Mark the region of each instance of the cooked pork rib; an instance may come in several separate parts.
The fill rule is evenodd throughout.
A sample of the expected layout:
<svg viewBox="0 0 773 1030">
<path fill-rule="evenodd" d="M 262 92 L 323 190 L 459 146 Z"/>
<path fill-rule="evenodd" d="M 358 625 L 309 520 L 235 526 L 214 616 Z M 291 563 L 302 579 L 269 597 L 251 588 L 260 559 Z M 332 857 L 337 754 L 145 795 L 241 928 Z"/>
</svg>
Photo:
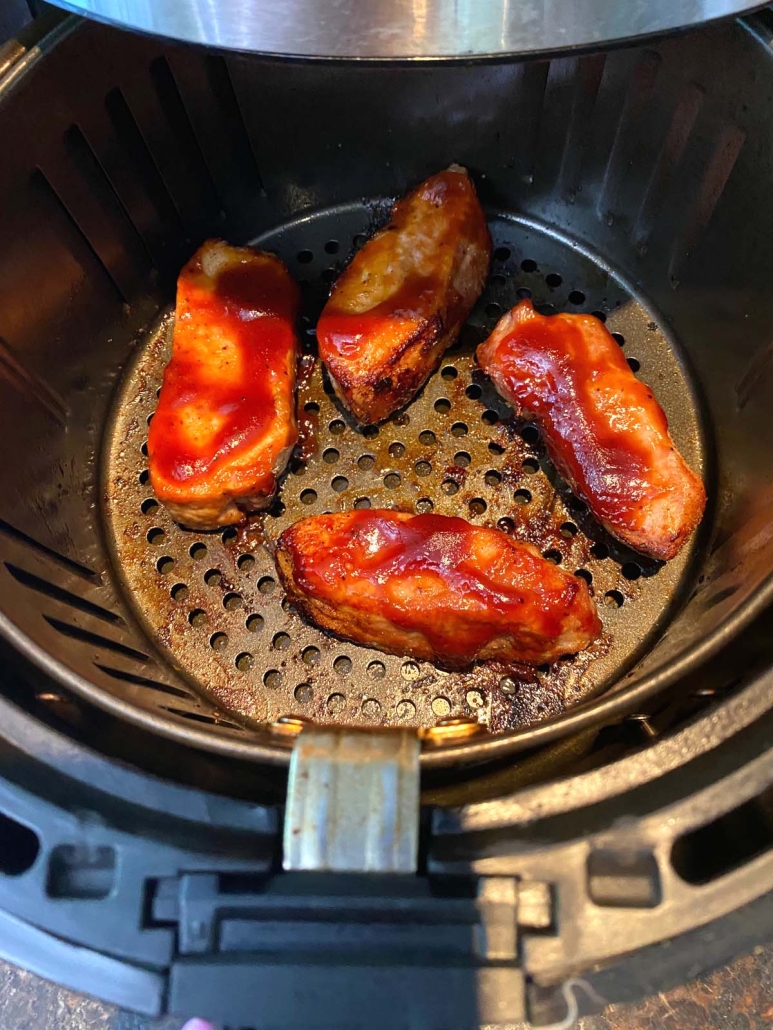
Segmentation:
<svg viewBox="0 0 773 1030">
<path fill-rule="evenodd" d="M 152 488 L 177 521 L 191 528 L 208 529 L 239 521 L 245 511 L 266 506 L 275 492 L 277 476 L 283 469 L 297 439 L 294 397 L 298 348 L 295 327 L 299 297 L 298 289 L 282 262 L 273 255 L 212 240 L 203 245 L 179 275 L 172 353 L 148 435 L 149 463 Z"/>
<path fill-rule="evenodd" d="M 422 386 L 456 336 L 482 290 L 487 273 L 491 250 L 490 234 L 473 185 L 464 168 L 455 165 L 431 177 L 394 205 L 389 224 L 363 246 L 337 281 L 317 325 L 318 348 L 339 399 L 361 423 L 377 423 L 408 402 Z"/>
<path fill-rule="evenodd" d="M 289 599 L 310 620 L 344 638 L 392 653 L 404 654 L 452 668 L 462 668 L 479 658 L 542 664 L 587 647 L 598 635 L 602 627 L 585 583 L 542 558 L 533 546 L 513 540 L 498 530 L 474 526 L 460 518 L 435 515 L 413 515 L 387 510 L 359 510 L 349 513 L 308 517 L 286 529 L 277 543 L 277 565 Z"/>
<path fill-rule="evenodd" d="M 612 535 L 642 553 L 662 560 L 675 557 L 702 518 L 706 497 L 702 481 L 685 462 L 669 434 L 667 419 L 649 387 L 635 377 L 617 343 L 596 316 L 581 314 L 539 315 L 528 300 L 522 302 L 502 317 L 489 338 L 477 349 L 478 360 L 507 401 L 539 424 L 551 459 L 575 492 L 588 503 L 594 515 Z"/>
</svg>

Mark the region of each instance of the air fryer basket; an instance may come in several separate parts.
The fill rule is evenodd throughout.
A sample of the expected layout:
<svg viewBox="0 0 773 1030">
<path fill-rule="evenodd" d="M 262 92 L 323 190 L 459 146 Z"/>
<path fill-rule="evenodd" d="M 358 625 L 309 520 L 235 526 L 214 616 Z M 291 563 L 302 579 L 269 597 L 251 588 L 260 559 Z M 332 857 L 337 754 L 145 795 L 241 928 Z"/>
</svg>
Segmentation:
<svg viewBox="0 0 773 1030">
<path fill-rule="evenodd" d="M 91 24 L 67 24 L 7 74 L 0 100 L 0 128 L 8 145 L 0 176 L 0 386 L 5 456 L 0 494 L 0 627 L 11 642 L 62 683 L 110 710 L 181 741 L 238 757 L 286 761 L 292 739 L 282 715 L 364 725 L 432 726 L 443 719 L 479 721 L 486 733 L 436 740 L 421 757 L 429 765 L 501 755 L 560 735 L 614 710 L 631 710 L 725 644 L 769 599 L 773 558 L 769 521 L 773 436 L 769 414 L 771 297 L 770 97 L 773 69 L 763 22 L 727 24 L 648 47 L 543 62 L 397 68 L 289 63 L 170 47 Z M 605 620 L 605 638 L 592 652 L 533 675 L 489 665 L 462 675 L 333 640 L 305 624 L 282 603 L 269 545 L 288 523 L 306 513 L 384 504 L 463 515 L 538 542 L 548 556 L 589 579 Z M 300 404 L 305 438 L 269 515 L 222 534 L 197 534 L 177 529 L 151 497 L 143 448 L 169 340 L 174 277 L 195 246 L 212 235 L 257 243 L 280 254 L 303 285 L 306 350 Z M 643 560 L 608 539 L 549 469 L 534 428 L 518 423 L 473 365 L 472 350 L 501 312 L 526 294 L 545 307 L 599 312 L 665 407 L 678 443 L 706 480 L 712 503 L 691 547 L 667 567 Z M 417 401 L 379 428 L 355 426 L 336 405 L 313 358 L 313 326 L 328 287 L 365 234 L 385 216 L 390 198 L 454 160 L 469 166 L 489 214 L 496 248 L 489 285 L 460 340 Z"/>
</svg>

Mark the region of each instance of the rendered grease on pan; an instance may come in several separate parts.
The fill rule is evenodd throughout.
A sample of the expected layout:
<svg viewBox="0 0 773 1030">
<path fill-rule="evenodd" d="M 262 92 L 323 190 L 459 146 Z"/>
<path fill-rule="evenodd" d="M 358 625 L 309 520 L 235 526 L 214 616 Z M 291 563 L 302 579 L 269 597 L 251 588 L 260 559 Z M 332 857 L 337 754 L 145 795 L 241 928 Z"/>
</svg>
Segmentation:
<svg viewBox="0 0 773 1030">
<path fill-rule="evenodd" d="M 316 453 L 318 424 L 319 405 L 312 401 L 302 406 L 297 404 L 298 443 L 293 453 L 296 461 L 306 461 Z M 298 388 L 301 393 L 314 371 L 315 359 L 313 355 L 307 353 L 300 358 L 298 373 Z"/>
<path fill-rule="evenodd" d="M 298 411 L 310 426 L 303 450 L 296 449 L 270 510 L 220 534 L 180 530 L 164 509 L 142 508 L 151 496 L 143 447 L 169 345 L 169 320 L 162 320 L 139 351 L 118 396 L 112 434 L 107 443 L 107 519 L 117 564 L 135 610 L 147 629 L 199 690 L 214 695 L 219 706 L 252 721 L 291 715 L 355 725 L 431 726 L 444 716 L 474 717 L 495 732 L 539 722 L 608 687 L 649 648 L 678 596 L 693 544 L 667 565 L 636 554 L 609 538 L 553 471 L 536 428 L 518 419 L 473 361 L 474 348 L 486 338 L 500 315 L 528 291 L 537 306 L 569 307 L 569 292 L 584 293 L 583 310 L 603 312 L 628 357 L 640 362 L 639 376 L 653 388 L 671 420 L 676 442 L 689 464 L 701 472 L 703 453 L 694 395 L 670 340 L 656 328 L 657 318 L 603 267 L 560 238 L 507 216 L 491 219 L 495 256 L 487 288 L 454 345 L 411 405 L 379 426 L 358 426 L 338 403 L 317 359 L 299 388 Z M 461 672 L 448 672 L 428 662 L 384 653 L 330 637 L 301 618 L 284 599 L 271 552 L 281 532 L 306 515 L 370 508 L 457 515 L 535 544 L 542 555 L 587 582 L 605 627 L 601 639 L 584 652 L 543 669 L 485 661 Z M 388 205 L 354 204 L 282 226 L 254 243 L 279 255 L 302 285 L 302 323 L 314 326 L 332 280 L 373 225 L 373 210 L 387 211 Z M 564 285 L 549 285 L 546 277 L 557 272 Z M 337 242 L 334 258 L 325 245 Z"/>
</svg>

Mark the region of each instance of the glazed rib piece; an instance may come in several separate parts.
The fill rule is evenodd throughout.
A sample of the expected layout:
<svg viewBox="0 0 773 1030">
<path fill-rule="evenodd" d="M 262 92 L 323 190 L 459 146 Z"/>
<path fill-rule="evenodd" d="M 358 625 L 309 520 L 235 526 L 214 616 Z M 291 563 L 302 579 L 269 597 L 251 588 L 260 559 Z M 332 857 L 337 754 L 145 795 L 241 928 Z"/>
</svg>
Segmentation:
<svg viewBox="0 0 773 1030">
<path fill-rule="evenodd" d="M 361 423 L 377 423 L 408 402 L 422 386 L 456 336 L 482 290 L 487 273 L 491 250 L 490 234 L 473 185 L 465 169 L 455 165 L 428 179 L 394 205 L 389 224 L 363 246 L 337 281 L 317 325 L 318 348 L 339 399 Z"/>
<path fill-rule="evenodd" d="M 298 350 L 295 326 L 300 292 L 282 262 L 273 255 L 212 240 L 205 243 L 181 272 L 178 281 L 172 356 L 165 372 L 158 405 L 150 426 L 148 443 L 151 483 L 156 494 L 177 521 L 191 528 L 208 529 L 237 522 L 246 511 L 267 506 L 276 489 L 276 478 L 283 469 L 298 438 L 294 396 Z"/>
<path fill-rule="evenodd" d="M 552 460 L 574 491 L 586 501 L 595 516 L 612 535 L 642 553 L 660 559 L 671 559 L 677 554 L 702 518 L 706 497 L 702 481 L 685 462 L 669 434 L 667 420 L 651 389 L 633 375 L 618 345 L 602 323 L 592 315 L 566 314 L 543 316 L 534 311 L 531 301 L 523 301 L 501 318 L 488 340 L 477 349 L 478 360 L 504 397 L 522 414 L 537 420 Z"/>
<path fill-rule="evenodd" d="M 387 510 L 358 510 L 351 513 L 315 516 L 298 521 L 280 536 L 276 555 L 279 572 L 289 599 L 308 619 L 344 638 L 391 653 L 404 654 L 452 668 L 463 668 L 478 658 L 542 664 L 587 647 L 598 635 L 602 627 L 585 583 L 542 558 L 533 546 L 513 540 L 497 530 L 474 526 L 460 518 L 432 514 L 414 515 Z"/>
</svg>

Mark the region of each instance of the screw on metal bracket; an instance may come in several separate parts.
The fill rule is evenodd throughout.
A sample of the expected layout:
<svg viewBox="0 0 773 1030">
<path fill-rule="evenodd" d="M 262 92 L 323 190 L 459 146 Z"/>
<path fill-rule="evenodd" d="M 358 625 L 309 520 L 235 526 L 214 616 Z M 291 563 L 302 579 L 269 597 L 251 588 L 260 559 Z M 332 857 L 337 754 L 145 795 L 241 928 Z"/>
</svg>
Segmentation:
<svg viewBox="0 0 773 1030">
<path fill-rule="evenodd" d="M 443 745 L 457 740 L 461 741 L 480 732 L 483 728 L 481 724 L 475 720 L 459 717 L 443 718 L 434 726 L 420 730 L 420 737 L 426 743 L 433 745 Z"/>
<path fill-rule="evenodd" d="M 649 715 L 644 713 L 636 713 L 628 716 L 626 721 L 630 724 L 638 725 L 641 731 L 649 740 L 659 735 L 657 729 L 652 725 Z"/>
</svg>

